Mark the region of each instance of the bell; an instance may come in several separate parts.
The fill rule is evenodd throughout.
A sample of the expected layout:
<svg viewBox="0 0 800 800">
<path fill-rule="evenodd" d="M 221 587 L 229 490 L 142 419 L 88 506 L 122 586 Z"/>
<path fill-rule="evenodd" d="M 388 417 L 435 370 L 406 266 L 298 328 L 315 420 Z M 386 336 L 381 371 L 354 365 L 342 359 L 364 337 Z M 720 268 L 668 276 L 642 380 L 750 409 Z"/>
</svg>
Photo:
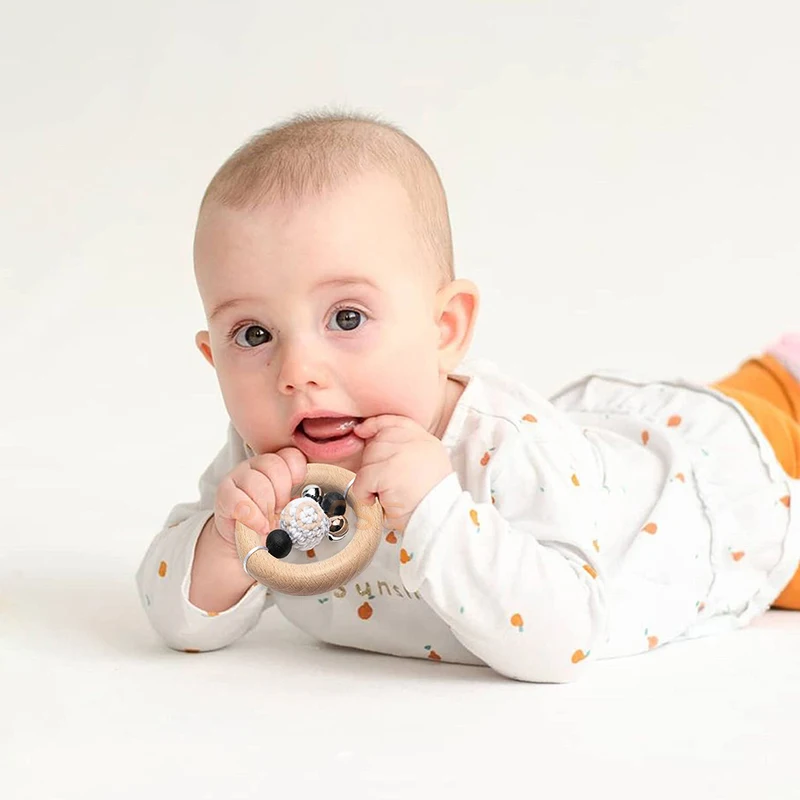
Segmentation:
<svg viewBox="0 0 800 800">
<path fill-rule="evenodd" d="M 342 515 L 337 515 L 330 518 L 330 524 L 328 534 L 328 538 L 332 541 L 339 541 L 345 537 L 348 531 L 348 522 L 346 517 Z"/>
<path fill-rule="evenodd" d="M 315 484 L 308 484 L 302 489 L 301 496 L 309 498 L 320 504 L 323 496 L 322 488 Z"/>
</svg>

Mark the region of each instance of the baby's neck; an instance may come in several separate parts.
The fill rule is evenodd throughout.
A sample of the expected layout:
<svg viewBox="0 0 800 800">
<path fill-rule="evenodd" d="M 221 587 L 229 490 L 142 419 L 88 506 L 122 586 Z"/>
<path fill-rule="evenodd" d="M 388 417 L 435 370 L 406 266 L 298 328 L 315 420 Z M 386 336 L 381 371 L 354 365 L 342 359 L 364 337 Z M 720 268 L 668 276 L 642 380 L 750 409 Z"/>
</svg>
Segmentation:
<svg viewBox="0 0 800 800">
<path fill-rule="evenodd" d="M 434 434 L 437 438 L 442 439 L 446 430 L 453 412 L 465 388 L 465 384 L 449 375 L 445 389 L 445 397 L 441 415 Z"/>
</svg>

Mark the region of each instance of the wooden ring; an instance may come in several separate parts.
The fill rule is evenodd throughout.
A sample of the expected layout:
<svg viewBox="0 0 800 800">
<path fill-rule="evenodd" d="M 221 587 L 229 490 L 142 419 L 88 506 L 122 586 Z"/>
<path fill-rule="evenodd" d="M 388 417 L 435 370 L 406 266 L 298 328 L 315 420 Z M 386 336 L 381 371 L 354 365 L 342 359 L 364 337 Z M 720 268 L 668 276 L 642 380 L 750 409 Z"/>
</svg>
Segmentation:
<svg viewBox="0 0 800 800">
<path fill-rule="evenodd" d="M 311 596 L 325 593 L 346 584 L 362 571 L 372 559 L 379 545 L 383 528 L 383 510 L 377 498 L 371 506 L 361 503 L 348 493 L 348 500 L 352 505 L 357 517 L 357 525 L 351 541 L 341 550 L 330 558 L 306 564 L 293 564 L 274 557 L 264 548 L 249 555 L 246 572 L 260 583 L 279 593 L 298 596 Z M 292 487 L 292 499 L 297 496 L 305 485 L 312 483 L 320 486 L 322 492 L 341 491 L 356 475 L 349 470 L 332 464 L 308 463 L 305 481 Z M 241 561 L 254 548 L 264 544 L 262 537 L 237 519 L 235 526 L 235 536 L 238 555 Z"/>
</svg>

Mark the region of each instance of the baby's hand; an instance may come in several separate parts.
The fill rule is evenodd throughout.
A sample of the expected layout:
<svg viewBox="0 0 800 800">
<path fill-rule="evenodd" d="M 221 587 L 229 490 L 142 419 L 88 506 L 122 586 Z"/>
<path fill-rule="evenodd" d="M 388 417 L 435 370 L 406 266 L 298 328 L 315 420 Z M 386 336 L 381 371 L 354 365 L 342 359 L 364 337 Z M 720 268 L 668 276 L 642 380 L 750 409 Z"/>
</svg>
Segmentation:
<svg viewBox="0 0 800 800">
<path fill-rule="evenodd" d="M 307 472 L 307 457 L 298 448 L 286 447 L 274 453 L 260 454 L 238 464 L 219 484 L 216 495 L 214 512 L 216 529 L 224 540 L 235 547 L 235 525 L 237 518 L 252 530 L 265 536 L 279 525 L 279 514 L 291 499 L 291 488 L 304 480 Z"/>
<path fill-rule="evenodd" d="M 444 478 L 454 471 L 448 452 L 440 440 L 415 421 L 405 416 L 393 415 L 381 415 L 367 419 L 353 428 L 354 434 L 366 440 L 361 466 L 350 491 L 355 498 L 368 505 L 377 497 L 385 513 L 385 524 L 403 533 L 418 503 Z"/>
</svg>

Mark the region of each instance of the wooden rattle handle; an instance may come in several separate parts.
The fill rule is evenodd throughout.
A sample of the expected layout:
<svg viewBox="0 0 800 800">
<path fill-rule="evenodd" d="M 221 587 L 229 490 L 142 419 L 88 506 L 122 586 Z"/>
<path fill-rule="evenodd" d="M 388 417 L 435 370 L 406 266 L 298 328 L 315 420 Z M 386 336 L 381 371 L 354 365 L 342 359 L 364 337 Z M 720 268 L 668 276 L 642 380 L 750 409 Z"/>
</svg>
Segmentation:
<svg viewBox="0 0 800 800">
<path fill-rule="evenodd" d="M 330 558 L 306 564 L 286 563 L 274 557 L 266 549 L 260 549 L 250 555 L 247 561 L 247 572 L 260 583 L 279 593 L 298 596 L 311 596 L 328 592 L 347 583 L 363 570 L 372 559 L 379 545 L 383 527 L 383 510 L 377 497 L 371 507 L 359 502 L 348 493 L 348 502 L 352 503 L 358 522 L 351 541 L 340 551 Z M 292 497 L 306 484 L 317 484 L 323 492 L 340 491 L 355 477 L 354 473 L 337 465 L 309 463 L 305 480 L 292 488 Z M 235 526 L 235 536 L 238 555 L 242 561 L 253 548 L 264 545 L 261 537 L 237 519 Z"/>
</svg>

